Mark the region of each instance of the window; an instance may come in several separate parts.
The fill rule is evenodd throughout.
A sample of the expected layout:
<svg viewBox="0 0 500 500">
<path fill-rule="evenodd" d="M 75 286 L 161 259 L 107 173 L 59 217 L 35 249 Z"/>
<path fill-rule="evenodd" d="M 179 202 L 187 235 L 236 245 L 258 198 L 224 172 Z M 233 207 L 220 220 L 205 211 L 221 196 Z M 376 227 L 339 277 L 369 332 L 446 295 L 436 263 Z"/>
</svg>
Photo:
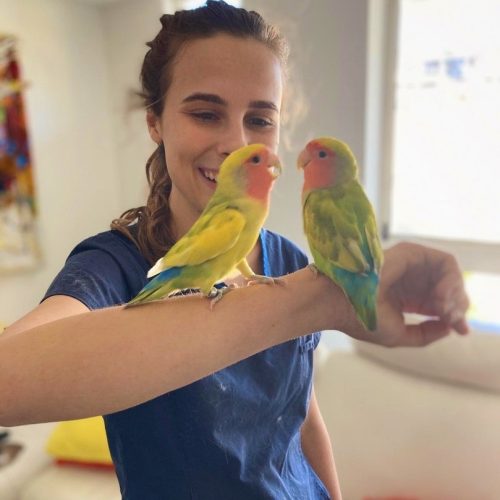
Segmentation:
<svg viewBox="0 0 500 500">
<path fill-rule="evenodd" d="M 470 318 L 480 329 L 500 331 L 500 308 L 492 306 L 488 297 L 500 297 L 500 32 L 497 21 L 500 17 L 500 0 L 400 0 L 386 4 L 388 58 L 386 62 L 385 107 L 381 110 L 385 147 L 379 164 L 384 165 L 383 181 L 378 199 L 384 236 L 390 239 L 408 239 L 424 242 L 453 252 L 467 271 L 466 282 L 472 301 Z"/>
</svg>

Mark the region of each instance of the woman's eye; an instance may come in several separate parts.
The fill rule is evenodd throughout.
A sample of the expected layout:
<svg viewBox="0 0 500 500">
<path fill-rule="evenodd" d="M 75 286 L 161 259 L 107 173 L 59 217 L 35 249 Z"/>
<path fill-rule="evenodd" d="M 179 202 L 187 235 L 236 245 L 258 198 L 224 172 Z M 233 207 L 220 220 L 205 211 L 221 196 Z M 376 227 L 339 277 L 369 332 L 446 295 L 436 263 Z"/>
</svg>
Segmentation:
<svg viewBox="0 0 500 500">
<path fill-rule="evenodd" d="M 269 119 L 265 118 L 255 117 L 253 117 L 248 119 L 249 124 L 252 126 L 260 128 L 264 128 L 273 126 L 274 122 Z"/>
<path fill-rule="evenodd" d="M 193 116 L 197 119 L 201 121 L 206 122 L 216 121 L 218 117 L 215 113 L 209 112 L 193 112 L 192 115 Z"/>
</svg>

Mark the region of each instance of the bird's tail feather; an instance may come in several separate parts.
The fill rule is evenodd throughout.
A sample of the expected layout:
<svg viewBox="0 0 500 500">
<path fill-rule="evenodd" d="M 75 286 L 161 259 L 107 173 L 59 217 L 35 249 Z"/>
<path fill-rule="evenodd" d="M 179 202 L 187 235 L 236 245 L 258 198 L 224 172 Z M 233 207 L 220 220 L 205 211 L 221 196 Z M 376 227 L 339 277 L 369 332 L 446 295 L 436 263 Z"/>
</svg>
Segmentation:
<svg viewBox="0 0 500 500">
<path fill-rule="evenodd" d="M 353 305 L 359 320 L 364 324 L 365 328 L 370 331 L 374 331 L 377 327 L 377 317 L 375 301 L 373 299 L 370 303 L 358 304 L 352 301 L 351 302 Z"/>
<path fill-rule="evenodd" d="M 181 272 L 182 268 L 178 267 L 172 267 L 162 272 L 142 288 L 136 296 L 125 305 L 125 308 L 131 307 L 142 304 L 142 303 L 162 299 L 175 290 L 175 287 L 169 285 L 169 281 L 178 276 Z"/>
<path fill-rule="evenodd" d="M 145 288 L 139 292 L 136 296 L 125 305 L 125 308 L 133 307 L 144 303 L 153 301 L 162 297 L 155 297 L 155 294 L 159 296 L 157 289 L 153 289 L 147 290 L 145 286 Z"/>
<path fill-rule="evenodd" d="M 376 307 L 378 283 L 378 277 L 374 272 L 367 275 L 356 274 L 342 269 L 334 269 L 332 277 L 344 290 L 354 308 L 358 318 L 368 330 L 373 331 L 377 328 L 377 311 Z"/>
</svg>

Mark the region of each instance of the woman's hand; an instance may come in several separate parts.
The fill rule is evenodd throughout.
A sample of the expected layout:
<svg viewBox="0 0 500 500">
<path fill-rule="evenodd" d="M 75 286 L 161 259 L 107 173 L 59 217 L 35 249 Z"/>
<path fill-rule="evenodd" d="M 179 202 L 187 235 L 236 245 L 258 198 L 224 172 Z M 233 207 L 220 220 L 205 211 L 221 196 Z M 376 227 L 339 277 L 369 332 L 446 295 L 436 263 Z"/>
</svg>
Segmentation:
<svg viewBox="0 0 500 500">
<path fill-rule="evenodd" d="M 456 260 L 451 254 L 421 245 L 409 243 L 400 243 L 386 250 L 381 276 L 378 300 L 378 329 L 374 332 L 358 330 L 352 336 L 356 338 L 387 346 L 424 346 L 448 335 L 452 329 L 463 335 L 469 332 L 465 317 L 469 302 L 465 289 L 461 271 Z M 406 325 L 402 313 L 416 313 L 430 317 L 419 324 Z"/>
</svg>

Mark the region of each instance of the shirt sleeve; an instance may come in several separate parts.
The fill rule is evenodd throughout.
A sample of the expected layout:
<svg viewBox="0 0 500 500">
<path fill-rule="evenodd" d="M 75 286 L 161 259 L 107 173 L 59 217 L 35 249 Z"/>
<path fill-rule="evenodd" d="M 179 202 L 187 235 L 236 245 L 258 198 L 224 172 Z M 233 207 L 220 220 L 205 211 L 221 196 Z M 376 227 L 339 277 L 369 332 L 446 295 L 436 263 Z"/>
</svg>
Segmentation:
<svg viewBox="0 0 500 500">
<path fill-rule="evenodd" d="M 108 253 L 98 249 L 91 249 L 70 256 L 61 270 L 52 282 L 42 300 L 55 295 L 65 295 L 75 298 L 92 310 L 121 304 L 126 302 L 131 298 L 126 279 L 120 267 L 114 258 Z"/>
<path fill-rule="evenodd" d="M 321 339 L 322 333 L 323 332 L 316 332 L 312 334 L 313 338 L 313 348 L 316 349 Z"/>
</svg>

